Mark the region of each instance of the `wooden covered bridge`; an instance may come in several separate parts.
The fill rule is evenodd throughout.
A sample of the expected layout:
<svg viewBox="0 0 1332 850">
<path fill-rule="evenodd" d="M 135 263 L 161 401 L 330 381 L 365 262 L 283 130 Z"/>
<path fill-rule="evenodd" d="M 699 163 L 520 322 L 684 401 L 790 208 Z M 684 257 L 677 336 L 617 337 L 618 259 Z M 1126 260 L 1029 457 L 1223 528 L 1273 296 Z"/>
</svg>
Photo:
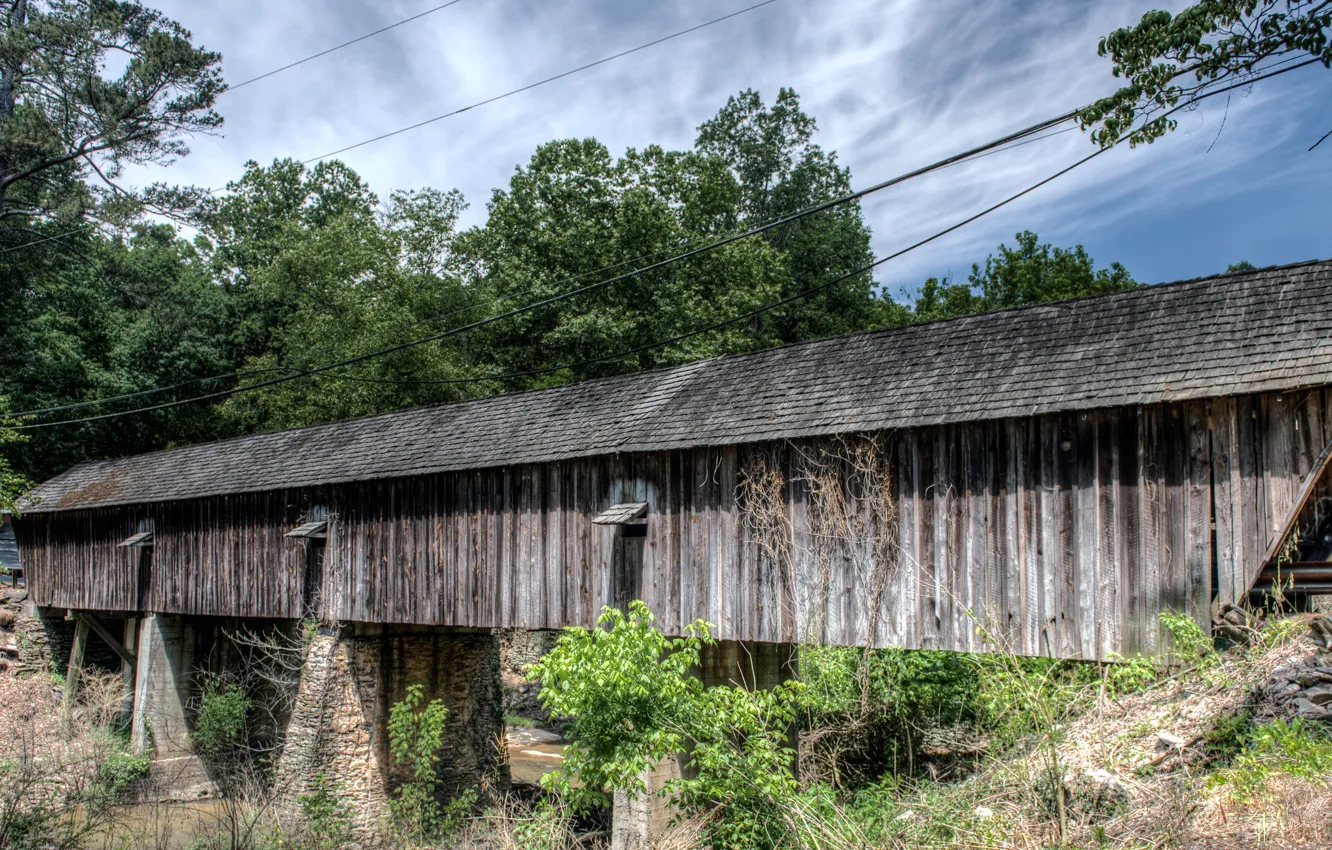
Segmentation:
<svg viewBox="0 0 1332 850">
<path fill-rule="evenodd" d="M 1180 608 L 1207 624 L 1214 602 L 1240 600 L 1282 555 L 1313 591 L 1332 570 L 1311 564 L 1332 492 L 1316 481 L 1332 431 L 1332 260 L 1141 288 L 1127 292 L 829 339 L 632 375 L 80 465 L 33 490 L 15 527 L 34 602 L 54 609 L 256 618 L 322 617 L 326 621 L 489 628 L 591 625 L 604 605 L 642 597 L 668 632 L 701 617 L 728 640 L 977 649 L 976 619 L 1015 652 L 1092 659 L 1159 648 L 1158 612 Z M 1297 514 L 1304 544 L 1276 551 Z"/>
</svg>

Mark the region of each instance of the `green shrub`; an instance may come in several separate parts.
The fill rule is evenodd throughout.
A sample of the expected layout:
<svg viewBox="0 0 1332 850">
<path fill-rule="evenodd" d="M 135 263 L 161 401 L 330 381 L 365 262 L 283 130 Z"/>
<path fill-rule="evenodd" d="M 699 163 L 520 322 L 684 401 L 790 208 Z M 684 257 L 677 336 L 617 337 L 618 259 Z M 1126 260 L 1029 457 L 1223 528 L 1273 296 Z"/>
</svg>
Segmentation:
<svg viewBox="0 0 1332 850">
<path fill-rule="evenodd" d="M 707 624 L 696 622 L 684 638 L 669 639 L 653 626 L 654 617 L 645 604 L 634 600 L 626 613 L 607 607 L 599 619 L 600 629 L 566 628 L 550 652 L 532 667 L 529 675 L 543 684 L 539 699 L 553 715 L 572 717 L 562 770 L 543 776 L 543 784 L 562 793 L 577 812 L 605 802 L 605 790 L 623 790 L 635 795 L 647 793 L 640 775 L 664 759 L 686 750 L 687 722 L 704 688 L 690 672 L 698 666 L 702 645 L 712 642 Z M 567 780 L 577 776 L 577 786 Z"/>
<path fill-rule="evenodd" d="M 647 793 L 640 775 L 663 760 L 688 751 L 692 776 L 669 783 L 667 790 L 685 811 L 708 815 L 705 828 L 709 845 L 717 850 L 761 850 L 779 845 L 790 832 L 788 806 L 798 791 L 793 772 L 795 752 L 786 737 L 796 717 L 801 685 L 792 681 L 768 691 L 750 691 L 736 687 L 705 688 L 694 673 L 703 646 L 712 642 L 709 625 L 698 622 L 689 627 L 687 637 L 670 639 L 655 628 L 653 615 L 643 602 L 633 601 L 625 613 L 607 607 L 599 620 L 602 630 L 566 629 L 550 652 L 531 671 L 543 683 L 540 699 L 555 714 L 574 718 L 563 768 L 542 780 L 580 808 L 604 801 L 606 791 L 620 790 L 634 796 Z"/>
<path fill-rule="evenodd" d="M 410 685 L 403 700 L 391 706 L 388 724 L 390 753 L 396 761 L 408 768 L 410 778 L 399 786 L 389 804 L 391 825 L 399 838 L 414 846 L 421 846 L 438 840 L 461 824 L 478 800 L 477 793 L 472 789 L 443 805 L 437 798 L 437 766 L 441 755 L 447 710 L 442 700 L 436 699 L 425 705 L 421 685 Z"/>
<path fill-rule="evenodd" d="M 1332 773 L 1332 733 L 1323 725 L 1307 724 L 1298 718 L 1287 723 L 1281 720 L 1252 729 L 1245 737 L 1243 746 L 1235 755 L 1229 766 L 1217 771 L 1209 780 L 1209 787 L 1226 787 L 1231 797 L 1239 801 L 1252 801 L 1261 797 L 1269 777 L 1281 774 L 1306 779 L 1326 786 Z"/>
<path fill-rule="evenodd" d="M 351 842 L 351 807 L 340 786 L 321 772 L 315 777 L 310 791 L 299 796 L 298 800 L 304 820 L 306 841 L 304 845 L 307 850 L 339 850 Z"/>
<path fill-rule="evenodd" d="M 1207 668 L 1219 663 L 1220 657 L 1209 634 L 1189 615 L 1183 612 L 1163 611 L 1158 616 L 1158 620 L 1170 635 L 1173 653 L 1181 663 L 1195 663 L 1201 668 Z"/>
<path fill-rule="evenodd" d="M 195 752 L 206 760 L 215 762 L 230 759 L 245 745 L 247 720 L 252 704 L 251 699 L 239 685 L 219 677 L 204 677 L 201 683 L 202 692 L 190 737 Z"/>
</svg>

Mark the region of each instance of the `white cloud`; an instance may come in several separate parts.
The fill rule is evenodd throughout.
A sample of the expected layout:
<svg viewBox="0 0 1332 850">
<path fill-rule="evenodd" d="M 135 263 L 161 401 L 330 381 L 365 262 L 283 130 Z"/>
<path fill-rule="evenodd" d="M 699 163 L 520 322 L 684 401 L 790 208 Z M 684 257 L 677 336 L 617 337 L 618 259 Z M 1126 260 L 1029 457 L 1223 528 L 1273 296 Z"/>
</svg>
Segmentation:
<svg viewBox="0 0 1332 850">
<path fill-rule="evenodd" d="M 1141 16 L 1143 1 L 974 3 L 961 0 L 784 0 L 771 6 L 534 90 L 344 154 L 378 192 L 429 185 L 463 190 L 472 204 L 468 223 L 482 221 L 486 199 L 539 144 L 553 138 L 596 136 L 617 153 L 627 146 L 690 146 L 697 127 L 739 89 L 753 87 L 771 99 L 780 85 L 794 87 L 820 124 L 820 142 L 851 167 L 857 186 L 877 181 L 1101 96 L 1115 86 L 1107 60 L 1095 55 L 1098 37 Z M 225 137 L 196 142 L 192 157 L 143 177 L 216 186 L 236 177 L 244 160 L 314 156 L 574 67 L 741 7 L 746 0 L 624 4 L 606 0 L 465 0 L 456 6 L 224 96 Z M 1179 132 L 1147 149 L 1115 151 L 997 214 L 884 268 L 882 278 L 892 289 L 932 274 L 959 273 L 1018 229 L 1029 228 L 1058 243 L 1108 241 L 1127 223 L 1160 219 L 1160 245 L 1138 245 L 1151 280 L 1151 256 L 1168 257 L 1181 215 L 1246 190 L 1279 194 L 1291 185 L 1332 187 L 1331 169 L 1305 166 L 1296 155 L 1310 143 L 1308 126 L 1288 117 L 1303 112 L 1328 115 L 1325 71 L 1313 69 L 1260 85 L 1249 97 L 1232 97 L 1224 131 L 1210 152 L 1224 108 L 1224 97 L 1181 119 Z M 243 79 L 422 10 L 431 0 L 380 3 L 238 0 L 219 5 L 173 0 L 157 5 L 192 29 L 200 41 L 224 53 L 229 79 Z M 877 195 L 864 204 L 879 252 L 888 253 L 1030 184 L 1092 150 L 1084 135 L 1070 133 L 938 173 Z M 1332 253 L 1326 242 L 1291 260 Z"/>
</svg>

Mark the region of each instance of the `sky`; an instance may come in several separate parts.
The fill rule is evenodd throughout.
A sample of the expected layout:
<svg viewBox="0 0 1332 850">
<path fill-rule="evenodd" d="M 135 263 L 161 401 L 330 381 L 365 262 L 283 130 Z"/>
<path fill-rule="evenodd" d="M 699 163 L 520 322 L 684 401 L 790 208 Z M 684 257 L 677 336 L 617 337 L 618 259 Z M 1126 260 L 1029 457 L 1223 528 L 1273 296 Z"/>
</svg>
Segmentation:
<svg viewBox="0 0 1332 850">
<path fill-rule="evenodd" d="M 340 155 L 379 193 L 423 187 L 461 190 L 471 204 L 463 224 L 483 223 L 487 199 L 539 145 L 552 139 L 596 137 L 615 153 L 655 143 L 680 150 L 692 146 L 697 128 L 740 90 L 755 88 L 771 103 L 780 87 L 794 88 L 819 127 L 817 142 L 851 170 L 853 186 L 864 187 L 1084 104 L 1117 88 L 1108 59 L 1096 55 L 1099 37 L 1155 8 L 1184 6 L 1159 0 L 986 0 L 779 0 L 762 8 L 532 90 Z M 1260 266 L 1332 257 L 1332 143 L 1306 150 L 1332 126 L 1332 73 L 1316 65 L 1213 100 L 1180 117 L 1178 130 L 1152 146 L 1116 149 L 1003 209 L 879 268 L 876 278 L 892 294 L 908 292 L 929 276 L 964 276 L 973 264 L 1026 228 L 1058 246 L 1084 245 L 1100 265 L 1121 261 L 1139 281 L 1160 282 L 1214 274 L 1243 259 Z M 226 122 L 219 136 L 193 140 L 191 154 L 171 165 L 136 168 L 126 176 L 142 185 L 156 180 L 216 187 L 238 178 L 245 162 L 311 158 L 548 77 L 743 8 L 755 0 L 461 0 L 450 7 L 339 51 L 223 95 L 217 105 Z M 225 78 L 233 84 L 440 4 L 441 0 L 227 0 L 149 0 L 224 58 Z M 877 255 L 893 253 L 1026 187 L 1095 150 L 1085 134 L 1070 132 L 942 171 L 875 194 L 863 203 Z"/>
</svg>

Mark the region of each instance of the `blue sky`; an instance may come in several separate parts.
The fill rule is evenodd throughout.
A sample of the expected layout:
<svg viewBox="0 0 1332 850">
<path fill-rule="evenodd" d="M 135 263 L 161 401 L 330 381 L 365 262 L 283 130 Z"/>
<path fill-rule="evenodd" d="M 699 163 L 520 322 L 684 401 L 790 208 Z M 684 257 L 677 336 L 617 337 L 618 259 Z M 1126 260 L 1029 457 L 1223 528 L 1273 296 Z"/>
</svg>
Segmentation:
<svg viewBox="0 0 1332 850">
<path fill-rule="evenodd" d="M 617 153 L 630 146 L 689 147 L 697 127 L 739 90 L 755 87 L 770 101 L 780 86 L 794 87 L 819 125 L 819 142 L 852 169 L 854 185 L 865 186 L 1088 101 L 1115 88 L 1109 61 L 1095 55 L 1099 36 L 1132 22 L 1161 0 L 1118 0 L 973 3 L 956 0 L 780 0 L 772 5 L 561 81 L 343 155 L 381 195 L 404 188 L 461 189 L 471 204 L 465 223 L 482 222 L 487 198 L 538 145 L 554 138 L 595 136 Z M 1120 260 L 1140 280 L 1156 282 L 1216 273 L 1240 259 L 1263 265 L 1332 257 L 1332 140 L 1312 153 L 1305 149 L 1332 126 L 1332 73 L 1315 66 L 1212 101 L 1181 117 L 1179 131 L 1149 148 L 1115 150 L 1010 207 L 880 269 L 879 282 L 896 293 L 930 276 L 961 275 L 1016 231 L 1030 228 L 1057 245 L 1084 244 L 1100 264 Z M 130 178 L 218 186 L 238 176 L 244 161 L 310 157 L 490 96 L 743 7 L 753 0 L 541 0 L 463 0 L 456 5 L 362 43 L 225 95 L 218 105 L 227 122 L 220 137 L 195 140 L 192 154 L 166 169 L 137 169 Z M 234 83 L 438 4 L 439 0 L 230 0 L 226 3 L 157 0 L 155 6 L 193 31 L 196 41 L 223 53 L 227 78 Z M 1093 150 L 1085 136 L 1069 133 L 887 190 L 864 203 L 877 253 L 889 253 L 1015 192 Z"/>
</svg>

